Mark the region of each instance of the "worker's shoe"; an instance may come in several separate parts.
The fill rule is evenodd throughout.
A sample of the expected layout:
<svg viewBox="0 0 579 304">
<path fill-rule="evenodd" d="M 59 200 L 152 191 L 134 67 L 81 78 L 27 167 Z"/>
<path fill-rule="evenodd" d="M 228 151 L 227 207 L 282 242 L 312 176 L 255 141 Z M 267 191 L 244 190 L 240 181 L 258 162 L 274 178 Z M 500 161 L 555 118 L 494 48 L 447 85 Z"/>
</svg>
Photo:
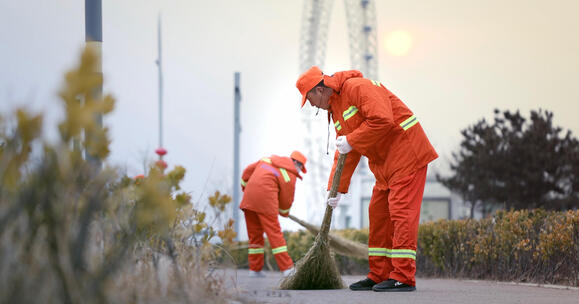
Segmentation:
<svg viewBox="0 0 579 304">
<path fill-rule="evenodd" d="M 292 275 L 295 273 L 295 268 L 293 267 L 290 268 L 283 271 L 282 270 L 282 274 L 284 278 Z"/>
<path fill-rule="evenodd" d="M 261 271 L 254 271 L 250 270 L 249 273 L 249 277 L 254 278 L 261 278 L 265 277 L 265 274 Z"/>
<path fill-rule="evenodd" d="M 364 278 L 366 279 L 361 280 L 350 285 L 349 288 L 354 291 L 359 291 L 372 290 L 373 286 L 377 285 L 375 284 L 377 283 L 368 278 Z"/>
<path fill-rule="evenodd" d="M 416 287 L 405 284 L 393 279 L 389 279 L 373 286 L 371 290 L 378 292 L 404 292 L 415 291 Z"/>
</svg>

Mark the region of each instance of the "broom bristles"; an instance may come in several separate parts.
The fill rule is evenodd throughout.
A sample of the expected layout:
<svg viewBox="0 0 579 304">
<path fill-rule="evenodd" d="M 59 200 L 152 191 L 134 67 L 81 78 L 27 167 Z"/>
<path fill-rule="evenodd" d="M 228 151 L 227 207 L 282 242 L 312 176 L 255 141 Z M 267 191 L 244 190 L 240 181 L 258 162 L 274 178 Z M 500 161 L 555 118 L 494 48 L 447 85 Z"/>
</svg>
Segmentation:
<svg viewBox="0 0 579 304">
<path fill-rule="evenodd" d="M 330 250 L 328 242 L 328 235 L 333 209 L 327 205 L 320 231 L 316 237 L 312 246 L 304 257 L 297 262 L 296 267 L 296 272 L 283 280 L 280 286 L 281 289 L 296 289 L 300 290 L 307 289 L 343 289 L 344 285 Z M 340 154 L 337 163 L 333 178 L 329 197 L 334 197 L 336 196 L 343 167 L 346 158 L 346 154 Z"/>
<path fill-rule="evenodd" d="M 327 239 L 323 240 L 318 235 L 313 245 L 302 259 L 300 259 L 296 265 L 296 272 L 283 280 L 280 286 L 281 289 L 299 290 L 316 289 L 342 289 L 344 286 L 340 274 L 332 256 Z"/>
</svg>

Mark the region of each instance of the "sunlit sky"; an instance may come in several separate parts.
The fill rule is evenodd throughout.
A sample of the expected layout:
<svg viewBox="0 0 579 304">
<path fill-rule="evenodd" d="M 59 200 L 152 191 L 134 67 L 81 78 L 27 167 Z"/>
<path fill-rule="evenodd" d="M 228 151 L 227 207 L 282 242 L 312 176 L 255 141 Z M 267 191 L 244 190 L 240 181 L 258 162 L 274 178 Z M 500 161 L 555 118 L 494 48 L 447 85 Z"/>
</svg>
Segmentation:
<svg viewBox="0 0 579 304">
<path fill-rule="evenodd" d="M 116 112 L 104 119 L 112 135 L 111 155 L 107 163 L 124 167 L 130 175 L 142 174 L 144 161 L 155 159 L 154 150 L 157 146 L 157 14 L 162 14 L 163 34 L 165 147 L 169 152 L 166 159 L 170 166 L 180 164 L 188 170 L 183 187 L 199 200 L 215 190 L 232 192 L 233 74 L 241 71 L 242 113 L 241 161 L 242 167 L 265 155 L 276 154 L 287 155 L 294 149 L 303 147 L 303 134 L 300 124 L 299 94 L 294 85 L 298 74 L 298 48 L 303 1 L 235 0 L 196 1 L 188 0 L 153 1 L 121 0 L 103 0 L 103 67 L 106 90 L 117 98 Z M 408 0 L 404 1 L 377 1 L 379 80 L 404 101 L 416 114 L 441 157 L 432 165 L 435 170 L 444 171 L 460 140 L 460 130 L 482 118 L 491 118 L 493 108 L 519 110 L 527 117 L 530 110 L 542 108 L 553 111 L 556 124 L 579 134 L 577 82 L 579 78 L 579 1 L 500 0 L 478 1 L 445 0 L 429 1 Z M 84 42 L 84 0 L 39 1 L 35 0 L 0 0 L 0 111 L 4 116 L 19 105 L 47 113 L 46 136 L 53 139 L 63 110 L 55 94 L 63 81 L 63 72 L 75 65 Z M 324 71 L 328 74 L 350 68 L 346 20 L 342 1 L 334 1 Z M 292 213 L 307 219 L 307 208 L 297 200 Z"/>
<path fill-rule="evenodd" d="M 412 43 L 413 41 L 412 34 L 407 31 L 403 30 L 395 30 L 389 32 L 381 37 L 385 37 L 383 45 L 385 50 L 389 55 L 398 56 L 403 56 L 408 55 L 412 48 Z"/>
</svg>

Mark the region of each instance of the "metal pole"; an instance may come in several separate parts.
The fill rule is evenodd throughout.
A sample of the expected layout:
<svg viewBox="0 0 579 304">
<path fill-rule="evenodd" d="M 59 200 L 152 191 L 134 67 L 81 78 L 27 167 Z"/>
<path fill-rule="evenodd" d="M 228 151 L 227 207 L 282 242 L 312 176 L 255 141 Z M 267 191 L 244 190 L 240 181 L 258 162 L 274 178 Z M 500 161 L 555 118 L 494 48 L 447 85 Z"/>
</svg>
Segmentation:
<svg viewBox="0 0 579 304">
<path fill-rule="evenodd" d="M 159 13 L 158 20 L 158 57 L 157 61 L 158 71 L 158 77 L 159 87 L 158 91 L 159 107 L 159 148 L 163 148 L 163 109 L 162 105 L 163 89 L 162 63 L 162 57 L 161 22 L 161 16 Z"/>
<path fill-rule="evenodd" d="M 240 181 L 239 164 L 239 147 L 240 141 L 239 137 L 241 132 L 240 113 L 240 103 L 241 99 L 240 90 L 240 73 L 235 71 L 234 77 L 235 81 L 234 92 L 234 161 L 233 184 L 233 212 L 234 228 L 238 237 L 239 233 L 239 205 L 240 201 L 239 186 Z"/>
<path fill-rule="evenodd" d="M 159 160 L 156 163 L 159 168 L 163 171 L 167 167 L 167 163 L 163 159 L 164 155 L 167 154 L 167 150 L 163 148 L 163 87 L 162 64 L 162 50 L 161 27 L 161 16 L 159 13 L 158 20 L 158 57 L 156 61 L 158 68 L 158 108 L 159 138 L 159 145 L 155 152 L 159 156 Z"/>
<path fill-rule="evenodd" d="M 97 57 L 97 61 L 95 71 L 102 79 L 102 4 L 101 0 L 85 0 L 85 39 L 87 47 L 91 49 Z M 101 164 L 100 160 L 92 156 L 85 149 L 85 156 L 87 160 L 98 168 L 100 168 Z M 102 84 L 94 91 L 94 99 L 102 99 Z M 96 122 L 99 127 L 102 127 L 102 115 L 98 113 L 95 118 Z"/>
<path fill-rule="evenodd" d="M 102 5 L 101 0 L 85 0 L 85 35 L 87 44 L 90 42 L 102 42 Z"/>
</svg>

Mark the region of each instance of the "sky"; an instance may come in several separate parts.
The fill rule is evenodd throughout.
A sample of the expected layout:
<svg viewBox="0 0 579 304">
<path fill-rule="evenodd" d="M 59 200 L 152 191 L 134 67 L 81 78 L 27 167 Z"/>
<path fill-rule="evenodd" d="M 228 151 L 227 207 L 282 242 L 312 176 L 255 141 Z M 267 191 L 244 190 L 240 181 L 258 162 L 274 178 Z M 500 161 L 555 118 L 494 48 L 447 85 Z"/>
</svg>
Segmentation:
<svg viewBox="0 0 579 304">
<path fill-rule="evenodd" d="M 199 202 L 216 190 L 231 193 L 233 178 L 233 72 L 241 72 L 241 169 L 260 158 L 271 154 L 288 155 L 295 149 L 303 149 L 305 134 L 300 118 L 300 95 L 294 85 L 298 75 L 299 42 L 303 1 L 233 0 L 194 1 L 190 0 L 103 0 L 103 54 L 104 92 L 112 94 L 117 102 L 115 111 L 103 120 L 111 133 L 111 154 L 106 164 L 122 167 L 130 175 L 142 174 L 144 162 L 156 160 L 154 152 L 158 145 L 157 40 L 157 16 L 161 14 L 164 75 L 164 146 L 169 152 L 165 158 L 169 166 L 182 165 L 188 170 L 183 186 Z M 463 129 L 483 118 L 493 118 L 493 109 L 520 110 L 527 117 L 530 110 L 545 109 L 553 112 L 555 124 L 579 134 L 579 91 L 576 83 L 579 78 L 579 2 L 572 0 L 500 0 L 477 1 L 451 0 L 421 1 L 417 0 L 395 1 L 378 0 L 376 4 L 378 43 L 378 79 L 407 104 L 417 116 L 440 157 L 432 165 L 434 171 L 445 173 L 453 151 L 457 151 Z M 62 106 L 57 96 L 65 71 L 75 66 L 84 43 L 84 0 L 0 0 L 0 114 L 5 115 L 22 106 L 46 114 L 46 138 L 56 137 L 56 123 L 62 116 Z M 333 4 L 324 72 L 329 74 L 350 68 L 347 28 L 343 2 L 338 0 Z M 308 179 L 307 173 L 297 186 L 296 199 L 292 213 L 307 220 L 309 207 L 300 202 Z M 398 35 L 398 51 L 392 49 L 392 36 Z M 311 119 L 326 119 L 324 114 Z"/>
</svg>

